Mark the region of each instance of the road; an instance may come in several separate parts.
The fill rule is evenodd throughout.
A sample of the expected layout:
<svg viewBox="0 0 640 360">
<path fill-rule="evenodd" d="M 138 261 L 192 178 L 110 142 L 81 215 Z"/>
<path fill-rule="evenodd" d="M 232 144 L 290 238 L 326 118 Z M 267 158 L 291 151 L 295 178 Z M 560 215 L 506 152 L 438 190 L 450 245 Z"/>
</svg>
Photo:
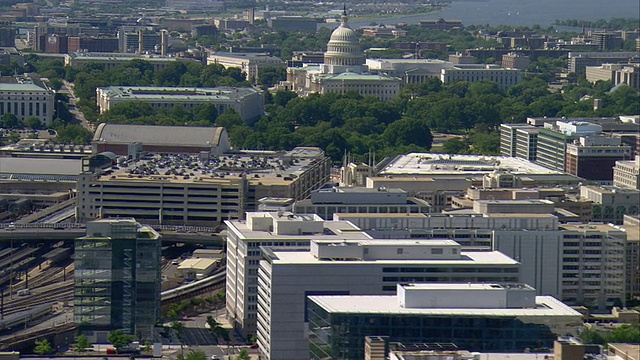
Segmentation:
<svg viewBox="0 0 640 360">
<path fill-rule="evenodd" d="M 74 116 L 77 121 L 85 128 L 90 131 L 95 131 L 94 125 L 87 120 L 84 115 L 77 107 L 77 103 L 80 99 L 76 97 L 74 89 L 74 84 L 67 81 L 68 80 L 63 80 L 64 86 L 60 89 L 60 93 L 67 94 L 69 97 L 69 110 Z"/>
<path fill-rule="evenodd" d="M 60 222 L 69 218 L 75 215 L 75 205 L 71 205 L 45 217 L 39 220 L 41 221 L 38 222 L 45 223 L 51 223 L 51 224 Z"/>
</svg>

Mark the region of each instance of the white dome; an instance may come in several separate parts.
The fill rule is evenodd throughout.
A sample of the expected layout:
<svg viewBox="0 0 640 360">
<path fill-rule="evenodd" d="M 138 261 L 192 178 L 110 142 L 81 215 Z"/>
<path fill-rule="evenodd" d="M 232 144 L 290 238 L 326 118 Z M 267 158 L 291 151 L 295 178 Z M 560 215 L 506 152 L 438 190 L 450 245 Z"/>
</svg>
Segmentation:
<svg viewBox="0 0 640 360">
<path fill-rule="evenodd" d="M 358 40 L 356 32 L 343 22 L 341 25 L 332 32 L 329 43 L 342 42 L 346 42 L 356 44 L 358 44 Z"/>
</svg>

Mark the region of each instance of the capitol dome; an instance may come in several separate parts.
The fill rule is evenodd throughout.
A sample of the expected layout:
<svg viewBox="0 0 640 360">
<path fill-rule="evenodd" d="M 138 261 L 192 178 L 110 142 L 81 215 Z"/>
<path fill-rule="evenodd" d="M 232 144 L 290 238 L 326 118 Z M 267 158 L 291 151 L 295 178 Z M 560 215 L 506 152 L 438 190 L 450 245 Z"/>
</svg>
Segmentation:
<svg viewBox="0 0 640 360">
<path fill-rule="evenodd" d="M 340 26 L 334 30 L 327 45 L 327 51 L 324 57 L 324 61 L 326 65 L 343 66 L 359 66 L 364 64 L 365 62 L 364 54 L 359 43 L 357 33 L 348 26 L 348 20 L 345 7 L 341 20 Z"/>
</svg>

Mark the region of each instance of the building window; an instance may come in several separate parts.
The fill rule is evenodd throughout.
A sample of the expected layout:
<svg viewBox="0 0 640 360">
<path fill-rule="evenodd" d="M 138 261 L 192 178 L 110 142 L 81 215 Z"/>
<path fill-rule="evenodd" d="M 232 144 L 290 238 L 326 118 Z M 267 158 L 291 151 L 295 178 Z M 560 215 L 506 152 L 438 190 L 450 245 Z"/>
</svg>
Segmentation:
<svg viewBox="0 0 640 360">
<path fill-rule="evenodd" d="M 397 248 L 397 254 L 399 255 L 403 254 L 403 248 Z"/>
</svg>

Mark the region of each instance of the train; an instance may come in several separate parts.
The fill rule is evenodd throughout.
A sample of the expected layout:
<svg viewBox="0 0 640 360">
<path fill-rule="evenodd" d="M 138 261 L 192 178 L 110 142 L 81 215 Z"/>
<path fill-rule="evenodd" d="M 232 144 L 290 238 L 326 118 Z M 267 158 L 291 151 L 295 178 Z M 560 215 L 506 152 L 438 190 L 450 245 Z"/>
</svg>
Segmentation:
<svg viewBox="0 0 640 360">
<path fill-rule="evenodd" d="M 53 311 L 53 303 L 48 303 L 35 306 L 32 309 L 5 316 L 0 321 L 0 331 L 6 330 L 11 328 L 17 325 L 22 325 L 29 321 L 36 319 L 49 314 Z"/>
</svg>

